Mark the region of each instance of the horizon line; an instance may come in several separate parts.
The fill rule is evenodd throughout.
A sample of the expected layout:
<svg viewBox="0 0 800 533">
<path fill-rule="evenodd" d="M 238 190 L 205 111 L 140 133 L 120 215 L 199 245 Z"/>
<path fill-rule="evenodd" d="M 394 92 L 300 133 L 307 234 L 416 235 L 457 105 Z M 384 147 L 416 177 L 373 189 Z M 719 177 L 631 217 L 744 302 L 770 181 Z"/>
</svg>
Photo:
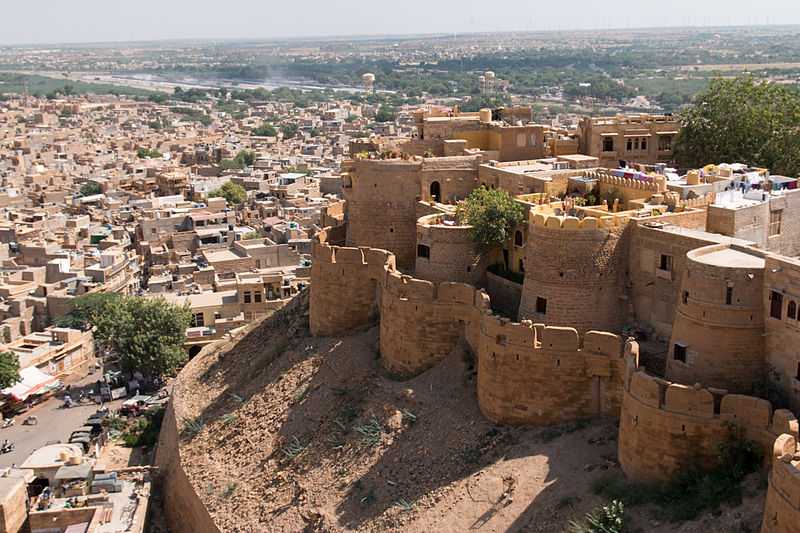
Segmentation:
<svg viewBox="0 0 800 533">
<path fill-rule="evenodd" d="M 765 23 L 756 25 L 742 24 L 697 25 L 671 26 L 637 26 L 623 27 L 523 30 L 446 32 L 408 33 L 401 34 L 381 33 L 309 35 L 274 37 L 168 37 L 152 39 L 143 39 L 111 41 L 74 41 L 0 43 L 0 48 L 30 48 L 60 46 L 102 46 L 132 44 L 146 44 L 200 42 L 226 42 L 230 43 L 253 42 L 262 43 L 285 42 L 327 42 L 350 39 L 369 40 L 387 40 L 396 39 L 457 37 L 499 35 L 579 33 L 591 32 L 646 31 L 657 29 L 670 31 L 681 30 L 706 30 L 717 29 L 728 30 L 745 28 L 749 29 L 766 28 L 800 28 L 800 23 Z"/>
</svg>

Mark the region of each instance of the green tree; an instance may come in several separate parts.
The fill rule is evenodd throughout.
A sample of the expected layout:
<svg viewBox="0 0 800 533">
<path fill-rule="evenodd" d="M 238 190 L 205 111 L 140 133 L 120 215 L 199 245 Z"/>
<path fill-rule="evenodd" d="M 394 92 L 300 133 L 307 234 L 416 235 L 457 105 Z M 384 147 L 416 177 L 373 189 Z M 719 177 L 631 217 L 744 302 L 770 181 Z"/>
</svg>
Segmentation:
<svg viewBox="0 0 800 533">
<path fill-rule="evenodd" d="M 276 137 L 278 132 L 275 127 L 269 124 L 264 124 L 252 130 L 252 136 Z"/>
<path fill-rule="evenodd" d="M 90 181 L 85 183 L 81 186 L 79 191 L 81 196 L 90 196 L 102 193 L 101 187 L 98 183 Z"/>
<path fill-rule="evenodd" d="M 80 296 L 74 300 L 73 307 L 69 313 L 57 319 L 55 324 L 59 327 L 67 327 L 75 329 L 83 329 L 92 324 L 100 329 L 106 326 L 105 321 L 114 317 L 120 304 L 122 296 L 116 293 L 104 293 L 98 292 Z"/>
<path fill-rule="evenodd" d="M 222 185 L 220 188 L 210 192 L 209 197 L 223 197 L 230 205 L 238 205 L 243 203 L 247 199 L 246 191 L 242 186 L 229 181 Z"/>
<path fill-rule="evenodd" d="M 376 121 L 382 123 L 395 121 L 397 114 L 395 109 L 388 106 L 382 105 L 378 111 L 376 115 Z"/>
<path fill-rule="evenodd" d="M 19 359 L 16 353 L 5 351 L 0 353 L 0 388 L 6 388 L 12 386 L 20 380 L 19 372 L 20 368 Z"/>
<path fill-rule="evenodd" d="M 740 162 L 768 168 L 775 173 L 796 176 L 800 173 L 800 93 L 780 85 L 758 81 L 750 77 L 742 77 L 734 79 L 715 79 L 706 91 L 698 95 L 692 105 L 679 114 L 682 128 L 675 145 L 675 156 L 678 163 L 685 167 L 700 167 L 709 163 Z"/>
<path fill-rule="evenodd" d="M 243 169 L 248 166 L 252 166 L 255 161 L 255 152 L 246 150 L 240 150 L 234 158 L 233 161 L 239 165 L 239 167 Z"/>
<path fill-rule="evenodd" d="M 188 306 L 178 306 L 171 304 L 162 298 L 125 297 L 117 309 L 112 321 L 108 322 L 109 327 L 104 329 L 103 338 L 120 357 L 122 368 L 127 371 L 139 371 L 148 376 L 162 376 L 172 374 L 188 359 L 184 346 L 186 328 L 191 324 L 191 312 Z"/>
<path fill-rule="evenodd" d="M 191 322 L 191 313 L 188 307 L 172 305 L 162 298 L 154 299 L 119 295 L 115 293 L 95 293 L 77 298 L 71 312 L 57 321 L 58 326 L 83 328 L 89 325 L 94 326 L 94 338 L 100 345 L 110 349 L 119 355 L 124 370 L 138 371 L 151 376 L 161 376 L 172 373 L 185 361 L 187 356 L 183 347 L 186 329 Z"/>
<path fill-rule="evenodd" d="M 524 220 L 524 210 L 507 192 L 496 189 L 488 189 L 483 186 L 475 190 L 462 202 L 457 207 L 456 216 L 460 223 L 472 226 L 472 234 L 473 240 L 486 247 L 502 246 L 509 239 L 514 228 Z"/>
<path fill-rule="evenodd" d="M 162 157 L 162 153 L 155 148 L 151 149 L 141 147 L 137 149 L 137 157 L 142 159 L 149 158 L 156 159 Z"/>
<path fill-rule="evenodd" d="M 286 139 L 290 139 L 295 137 L 299 129 L 299 127 L 295 124 L 285 124 L 281 126 L 281 131 Z"/>
</svg>

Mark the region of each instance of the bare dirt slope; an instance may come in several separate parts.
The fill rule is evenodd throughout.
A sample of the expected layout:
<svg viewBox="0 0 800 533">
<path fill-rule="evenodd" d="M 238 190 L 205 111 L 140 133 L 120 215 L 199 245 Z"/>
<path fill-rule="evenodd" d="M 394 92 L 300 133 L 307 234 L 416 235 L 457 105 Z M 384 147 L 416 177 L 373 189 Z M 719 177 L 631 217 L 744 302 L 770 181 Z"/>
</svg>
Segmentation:
<svg viewBox="0 0 800 533">
<path fill-rule="evenodd" d="M 305 295 L 284 310 L 223 347 L 195 358 L 180 376 L 173 396 L 191 416 L 181 421 L 184 468 L 221 530 L 235 532 L 276 531 L 508 531 L 557 532 L 601 502 L 589 489 L 594 479 L 618 468 L 616 461 L 616 423 L 612 420 L 541 429 L 510 428 L 493 425 L 481 415 L 476 400 L 474 367 L 465 349 L 457 348 L 441 365 L 410 381 L 393 381 L 382 372 L 377 351 L 377 327 L 342 338 L 310 338 L 307 331 L 307 299 Z M 697 523 L 680 526 L 655 524 L 641 509 L 632 518 L 638 531 L 748 531 L 738 525 L 758 522 L 760 499 Z"/>
</svg>

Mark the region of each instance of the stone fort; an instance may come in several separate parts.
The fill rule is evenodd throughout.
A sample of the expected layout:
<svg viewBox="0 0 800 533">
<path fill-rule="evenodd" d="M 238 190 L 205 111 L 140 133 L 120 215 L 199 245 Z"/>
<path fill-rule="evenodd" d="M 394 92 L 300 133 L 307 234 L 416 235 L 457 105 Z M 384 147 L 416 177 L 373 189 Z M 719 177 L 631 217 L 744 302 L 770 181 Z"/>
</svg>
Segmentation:
<svg viewBox="0 0 800 533">
<path fill-rule="evenodd" d="M 482 111 L 477 120 L 419 118 L 420 136 L 392 153 L 364 152 L 344 166 L 342 205 L 332 207 L 313 245 L 310 327 L 314 335 L 333 336 L 379 322 L 381 362 L 398 379 L 426 372 L 463 341 L 476 358 L 478 403 L 484 416 L 499 424 L 545 425 L 609 415 L 620 418 L 618 458 L 627 477 L 637 481 L 663 481 L 700 460 L 712 465 L 732 423 L 761 448 L 772 465 L 762 533 L 800 532 L 800 454 L 796 413 L 800 407 L 800 269 L 800 233 L 800 190 L 772 187 L 768 170 L 728 164 L 713 165 L 678 176 L 652 160 L 613 169 L 599 167 L 599 159 L 585 154 L 553 155 L 559 140 L 536 128 L 503 133 L 503 125 Z M 501 248 L 486 251 L 471 241 L 470 228 L 456 219 L 454 205 L 479 186 L 507 191 L 524 209 L 525 219 Z M 505 142 L 530 146 L 525 150 L 503 149 Z M 758 181 L 760 188 L 742 185 Z"/>
</svg>

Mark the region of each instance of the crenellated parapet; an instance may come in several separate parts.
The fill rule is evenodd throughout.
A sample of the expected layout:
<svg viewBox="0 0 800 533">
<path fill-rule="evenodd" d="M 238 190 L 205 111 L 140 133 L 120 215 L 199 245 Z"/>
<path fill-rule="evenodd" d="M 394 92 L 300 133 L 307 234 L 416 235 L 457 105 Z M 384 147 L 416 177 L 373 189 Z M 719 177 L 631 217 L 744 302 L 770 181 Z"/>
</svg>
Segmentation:
<svg viewBox="0 0 800 533">
<path fill-rule="evenodd" d="M 310 302 L 310 328 L 313 335 L 337 335 L 369 323 L 377 316 L 377 290 L 387 271 L 395 269 L 395 257 L 389 251 L 368 248 L 336 247 L 317 240 L 313 243 L 312 284 Z"/>
<path fill-rule="evenodd" d="M 618 416 L 622 397 L 623 379 L 627 365 L 638 360 L 638 345 L 633 341 L 624 342 L 619 336 L 605 332 L 590 331 L 581 336 L 575 328 L 550 327 L 525 321 L 517 323 L 486 313 L 481 319 L 478 358 L 478 397 L 480 407 L 485 416 L 498 423 L 545 425 L 602 415 Z"/>
<path fill-rule="evenodd" d="M 775 438 L 783 433 L 798 435 L 798 422 L 793 413 L 784 409 L 775 410 L 767 400 L 738 394 L 728 394 L 726 390 L 682 385 L 654 377 L 637 368 L 629 368 L 625 377 L 619 435 L 619 459 L 626 476 L 637 481 L 666 481 L 680 471 L 693 466 L 713 467 L 718 460 L 719 446 L 726 440 L 733 424 L 742 429 L 745 437 L 761 446 L 768 456 Z"/>
<path fill-rule="evenodd" d="M 477 344 L 476 332 L 482 315 L 489 307 L 488 295 L 470 285 L 450 282 L 435 283 L 406 276 L 395 271 L 388 273 L 381 295 L 381 356 L 385 367 L 396 375 L 409 376 L 418 374 L 434 365 L 451 352 L 463 335 L 473 349 Z"/>
<path fill-rule="evenodd" d="M 771 455 L 772 467 L 766 501 L 761 533 L 800 533 L 800 450 L 796 434 L 782 434 L 774 442 Z"/>
<path fill-rule="evenodd" d="M 527 240 L 537 245 L 526 247 L 525 276 L 519 311 L 520 318 L 557 326 L 575 327 L 580 333 L 592 330 L 619 331 L 624 314 L 620 309 L 620 297 L 627 259 L 625 235 L 629 226 L 628 217 L 621 215 L 609 215 L 601 218 L 560 216 L 535 211 L 531 214 Z"/>
<path fill-rule="evenodd" d="M 463 337 L 477 358 L 479 404 L 485 415 L 496 422 L 520 424 L 548 424 L 606 414 L 617 415 L 621 402 L 624 371 L 630 359 L 638 360 L 638 347 L 635 342 L 623 342 L 618 335 L 593 331 L 581 335 L 573 328 L 547 327 L 529 322 L 515 323 L 492 313 L 488 294 L 468 284 L 448 282 L 436 283 L 404 275 L 395 268 L 393 255 L 381 249 L 336 247 L 319 242 L 314 245 L 310 317 L 313 333 L 327 335 L 344 332 L 369 323 L 380 313 L 380 347 L 382 364 L 397 376 L 414 376 L 433 366 L 450 353 Z"/>
</svg>

